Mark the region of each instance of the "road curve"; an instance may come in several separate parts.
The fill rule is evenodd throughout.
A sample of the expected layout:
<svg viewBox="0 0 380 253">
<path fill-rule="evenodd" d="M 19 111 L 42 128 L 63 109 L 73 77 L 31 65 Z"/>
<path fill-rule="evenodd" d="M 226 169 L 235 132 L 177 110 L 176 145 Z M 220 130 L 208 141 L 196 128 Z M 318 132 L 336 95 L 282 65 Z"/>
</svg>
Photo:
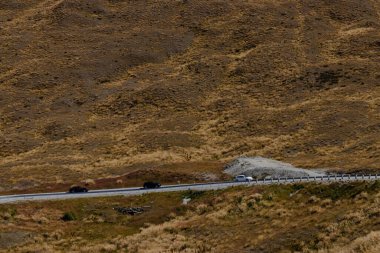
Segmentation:
<svg viewBox="0 0 380 253">
<path fill-rule="evenodd" d="M 128 196 L 139 195 L 149 193 L 181 191 L 194 190 L 199 191 L 224 189 L 229 187 L 238 186 L 249 186 L 260 185 L 281 184 L 314 182 L 322 182 L 326 183 L 333 182 L 342 181 L 346 182 L 351 181 L 371 181 L 380 179 L 380 175 L 331 175 L 329 176 L 310 177 L 290 178 L 273 178 L 261 180 L 256 180 L 249 182 L 223 182 L 203 183 L 191 184 L 165 185 L 156 189 L 132 188 L 102 189 L 104 190 L 93 190 L 86 193 L 72 193 L 62 192 L 42 193 L 30 194 L 8 195 L 0 196 L 0 204 L 27 201 L 61 200 L 66 199 L 98 197 L 117 196 Z"/>
</svg>

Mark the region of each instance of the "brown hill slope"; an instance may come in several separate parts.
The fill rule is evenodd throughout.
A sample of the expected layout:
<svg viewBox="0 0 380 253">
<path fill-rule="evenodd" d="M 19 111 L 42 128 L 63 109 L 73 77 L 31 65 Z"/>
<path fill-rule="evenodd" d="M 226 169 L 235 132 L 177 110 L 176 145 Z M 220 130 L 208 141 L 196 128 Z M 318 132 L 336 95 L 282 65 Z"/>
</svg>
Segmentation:
<svg viewBox="0 0 380 253">
<path fill-rule="evenodd" d="M 290 162 L 298 166 L 343 168 L 352 170 L 379 169 L 380 123 L 379 107 L 380 81 L 380 4 L 377 0 L 301 1 L 286 0 L 228 1 L 213 0 L 181 1 L 56 0 L 30 1 L 12 0 L 0 2 L 0 184 L 6 187 L 17 184 L 29 185 L 41 181 L 72 181 L 79 177 L 95 177 L 125 173 L 133 169 L 168 164 L 179 170 L 186 164 L 204 161 L 224 161 L 240 155 L 260 155 Z"/>
<path fill-rule="evenodd" d="M 220 191 L 195 191 L 147 194 L 141 196 L 77 199 L 60 201 L 36 202 L 0 205 L 0 252 L 84 252 L 88 253 L 121 252 L 152 253 L 158 252 L 209 253 L 239 253 L 244 252 L 255 253 L 290 252 L 325 253 L 378 253 L 380 249 L 380 181 L 371 183 L 335 184 L 302 184 L 231 188 Z M 132 207 L 145 207 L 143 213 L 131 216 L 117 211 L 116 207 Z M 191 201 L 186 205 L 182 205 L 183 197 L 190 197 Z"/>
</svg>

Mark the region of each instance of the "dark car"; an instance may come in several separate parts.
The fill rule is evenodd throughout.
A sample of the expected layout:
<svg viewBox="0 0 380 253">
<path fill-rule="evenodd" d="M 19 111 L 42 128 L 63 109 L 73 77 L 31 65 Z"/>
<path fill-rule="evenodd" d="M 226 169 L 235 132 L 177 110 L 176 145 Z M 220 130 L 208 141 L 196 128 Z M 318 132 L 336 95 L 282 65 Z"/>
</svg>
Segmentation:
<svg viewBox="0 0 380 253">
<path fill-rule="evenodd" d="M 74 186 L 69 189 L 69 193 L 84 193 L 88 192 L 88 189 L 84 187 L 78 186 Z"/>
<path fill-rule="evenodd" d="M 145 182 L 143 186 L 145 189 L 149 189 L 158 188 L 162 185 L 161 184 L 156 182 Z"/>
</svg>

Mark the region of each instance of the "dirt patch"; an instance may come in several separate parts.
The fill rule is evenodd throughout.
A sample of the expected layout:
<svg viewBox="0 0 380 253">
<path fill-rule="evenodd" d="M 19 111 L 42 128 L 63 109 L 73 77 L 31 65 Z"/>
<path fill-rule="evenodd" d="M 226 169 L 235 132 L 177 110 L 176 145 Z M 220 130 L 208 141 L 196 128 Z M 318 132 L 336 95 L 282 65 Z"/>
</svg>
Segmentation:
<svg viewBox="0 0 380 253">
<path fill-rule="evenodd" d="M 31 233 L 27 232 L 19 231 L 11 231 L 7 232 L 0 232 L 0 249 L 5 249 L 10 248 L 15 246 L 19 246 L 28 243 L 28 239 L 32 238 L 31 237 Z"/>
</svg>

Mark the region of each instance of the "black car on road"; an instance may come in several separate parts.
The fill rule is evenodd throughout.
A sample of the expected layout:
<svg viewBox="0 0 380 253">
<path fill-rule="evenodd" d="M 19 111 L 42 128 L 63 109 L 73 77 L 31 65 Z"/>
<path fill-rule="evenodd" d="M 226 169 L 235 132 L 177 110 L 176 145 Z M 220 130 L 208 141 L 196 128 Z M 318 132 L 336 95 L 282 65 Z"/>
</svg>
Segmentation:
<svg viewBox="0 0 380 253">
<path fill-rule="evenodd" d="M 84 187 L 78 186 L 74 186 L 69 189 L 69 193 L 84 193 L 88 192 L 88 189 Z"/>
<path fill-rule="evenodd" d="M 150 189 L 157 188 L 161 187 L 161 184 L 157 182 L 145 182 L 143 186 L 144 189 Z"/>
</svg>

